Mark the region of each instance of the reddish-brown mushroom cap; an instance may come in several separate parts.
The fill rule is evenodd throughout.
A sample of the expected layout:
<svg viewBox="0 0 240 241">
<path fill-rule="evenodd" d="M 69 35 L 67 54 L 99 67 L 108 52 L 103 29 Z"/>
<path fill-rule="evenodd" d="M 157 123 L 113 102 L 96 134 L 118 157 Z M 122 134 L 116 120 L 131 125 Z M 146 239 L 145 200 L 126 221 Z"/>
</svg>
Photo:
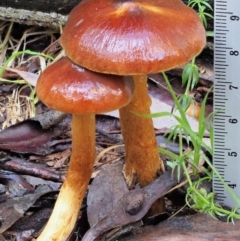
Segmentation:
<svg viewBox="0 0 240 241">
<path fill-rule="evenodd" d="M 38 80 L 36 89 L 39 99 L 43 101 L 48 107 L 72 114 L 91 114 L 106 112 L 121 108 L 131 100 L 133 89 L 133 80 L 129 77 L 102 74 L 93 72 L 78 66 L 73 63 L 68 58 L 64 57 L 51 65 L 41 74 Z"/>
<path fill-rule="evenodd" d="M 118 0 L 90 0 L 81 2 L 70 14 L 68 21 L 64 29 L 61 39 L 61 43 L 66 52 L 67 56 L 74 62 L 84 67 L 98 72 L 125 75 L 130 75 L 160 72 L 176 67 L 185 63 L 195 56 L 200 53 L 205 44 L 205 31 L 201 21 L 197 14 L 190 8 L 184 5 L 181 0 L 140 0 L 136 1 Z"/>
</svg>

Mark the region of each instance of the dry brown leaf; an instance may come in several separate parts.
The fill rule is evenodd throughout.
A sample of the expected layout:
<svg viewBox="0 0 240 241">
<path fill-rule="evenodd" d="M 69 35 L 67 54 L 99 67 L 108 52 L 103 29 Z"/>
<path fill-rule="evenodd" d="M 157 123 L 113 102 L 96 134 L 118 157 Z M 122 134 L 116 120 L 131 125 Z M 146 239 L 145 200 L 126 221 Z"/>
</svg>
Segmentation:
<svg viewBox="0 0 240 241">
<path fill-rule="evenodd" d="M 37 74 L 25 71 L 19 70 L 15 68 L 6 68 L 6 70 L 16 73 L 22 78 L 29 84 L 35 87 L 36 86 L 37 80 L 39 75 Z"/>
</svg>

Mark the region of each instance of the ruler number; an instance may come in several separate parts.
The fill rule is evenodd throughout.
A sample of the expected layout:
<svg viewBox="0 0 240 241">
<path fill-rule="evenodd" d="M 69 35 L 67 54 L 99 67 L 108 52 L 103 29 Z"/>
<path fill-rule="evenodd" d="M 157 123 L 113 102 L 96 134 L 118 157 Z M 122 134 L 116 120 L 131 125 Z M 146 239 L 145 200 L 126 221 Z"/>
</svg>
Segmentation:
<svg viewBox="0 0 240 241">
<path fill-rule="evenodd" d="M 229 85 L 229 88 L 230 90 L 237 89 L 239 88 L 237 86 Z"/>
<path fill-rule="evenodd" d="M 237 119 L 229 119 L 229 123 L 235 124 L 239 121 Z"/>
<path fill-rule="evenodd" d="M 235 151 L 231 152 L 228 152 L 228 156 L 237 157 L 237 152 L 233 152 Z"/>
<path fill-rule="evenodd" d="M 238 56 L 239 55 L 239 51 L 230 51 L 230 55 L 234 56 Z"/>
<path fill-rule="evenodd" d="M 235 21 L 239 21 L 239 16 L 235 15 L 231 15 L 233 16 L 230 16 L 230 20 Z"/>
<path fill-rule="evenodd" d="M 233 189 L 238 186 L 236 185 L 238 184 L 228 184 L 229 187 Z"/>
</svg>

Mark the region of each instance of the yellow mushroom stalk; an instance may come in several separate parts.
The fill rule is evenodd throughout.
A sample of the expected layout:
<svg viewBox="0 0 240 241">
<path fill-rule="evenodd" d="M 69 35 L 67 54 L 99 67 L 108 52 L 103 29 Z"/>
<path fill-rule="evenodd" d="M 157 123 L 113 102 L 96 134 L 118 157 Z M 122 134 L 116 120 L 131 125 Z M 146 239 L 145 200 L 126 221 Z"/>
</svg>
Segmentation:
<svg viewBox="0 0 240 241">
<path fill-rule="evenodd" d="M 72 117 L 72 152 L 67 175 L 65 180 L 62 186 L 52 213 L 43 231 L 40 235 L 37 240 L 41 240 L 56 241 L 54 240 L 62 241 L 67 240 L 73 229 L 77 220 L 82 202 L 85 195 L 92 172 L 95 158 L 95 115 L 80 115 L 74 114 Z"/>
</svg>

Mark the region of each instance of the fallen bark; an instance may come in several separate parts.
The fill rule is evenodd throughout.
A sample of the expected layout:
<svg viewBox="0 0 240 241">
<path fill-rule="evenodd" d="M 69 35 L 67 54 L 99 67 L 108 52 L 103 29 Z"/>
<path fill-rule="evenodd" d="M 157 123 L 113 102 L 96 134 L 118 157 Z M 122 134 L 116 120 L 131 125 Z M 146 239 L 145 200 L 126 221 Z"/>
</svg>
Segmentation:
<svg viewBox="0 0 240 241">
<path fill-rule="evenodd" d="M 231 223 L 223 222 L 214 219 L 208 215 L 204 214 L 197 214 L 195 215 L 186 216 L 180 217 L 175 217 L 167 220 L 163 222 L 156 226 L 149 228 L 150 227 L 143 228 L 139 230 L 139 234 L 133 235 L 118 239 L 120 241 L 143 241 L 147 240 L 158 241 L 235 241 L 239 240 L 240 234 L 239 228 L 240 224 L 239 220 L 235 220 L 235 224 Z"/>
<path fill-rule="evenodd" d="M 36 25 L 49 27 L 53 27 L 65 24 L 68 15 L 72 8 L 77 5 L 81 1 L 77 0 L 60 0 L 46 1 L 42 0 L 38 1 L 30 0 L 21 0 L 17 1 L 13 0 L 1 0 L 0 7 L 0 20 L 18 22 L 16 23 L 31 25 Z"/>
<path fill-rule="evenodd" d="M 19 1 L 13 0 L 1 0 L 0 6 L 3 7 L 7 8 L 22 9 L 32 11 L 38 11 L 47 13 L 54 12 L 59 14 L 66 15 L 70 12 L 73 7 L 77 5 L 80 1 L 81 0 L 53 0 L 49 1 L 45 0 L 37 0 L 39 1 L 31 0 L 17 0 Z"/>
<path fill-rule="evenodd" d="M 33 11 L 21 9 L 10 8 L 0 7 L 0 20 L 14 22 L 21 23 L 19 24 L 35 25 L 49 27 L 55 27 L 60 25 L 64 25 L 67 19 L 67 15 L 65 15 L 54 13 L 46 13 L 38 11 Z"/>
</svg>

